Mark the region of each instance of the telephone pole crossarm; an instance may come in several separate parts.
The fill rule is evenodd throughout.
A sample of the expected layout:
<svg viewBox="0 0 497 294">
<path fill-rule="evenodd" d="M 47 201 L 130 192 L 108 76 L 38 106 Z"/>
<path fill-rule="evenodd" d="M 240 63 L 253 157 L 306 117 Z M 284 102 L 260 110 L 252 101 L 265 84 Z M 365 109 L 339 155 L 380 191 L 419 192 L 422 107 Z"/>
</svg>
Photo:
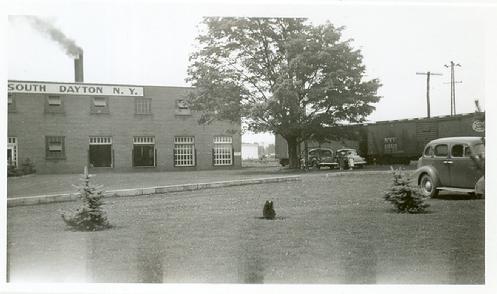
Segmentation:
<svg viewBox="0 0 497 294">
<path fill-rule="evenodd" d="M 416 72 L 416 75 L 426 75 L 427 77 L 427 89 L 426 93 L 427 101 L 427 117 L 429 118 L 431 117 L 430 112 L 430 98 L 429 94 L 430 90 L 430 76 L 432 75 L 436 75 L 440 76 L 443 74 L 439 73 L 433 73 L 429 71 L 425 72 Z"/>
</svg>

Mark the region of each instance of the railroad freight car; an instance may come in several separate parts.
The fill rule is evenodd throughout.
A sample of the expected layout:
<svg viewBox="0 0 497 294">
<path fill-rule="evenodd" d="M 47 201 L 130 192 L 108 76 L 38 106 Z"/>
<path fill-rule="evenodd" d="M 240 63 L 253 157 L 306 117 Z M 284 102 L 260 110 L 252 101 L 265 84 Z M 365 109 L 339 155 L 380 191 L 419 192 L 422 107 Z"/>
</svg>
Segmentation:
<svg viewBox="0 0 497 294">
<path fill-rule="evenodd" d="M 365 157 L 369 164 L 380 163 L 403 163 L 407 164 L 411 161 L 419 158 L 426 143 L 437 138 L 461 136 L 485 136 L 484 130 L 480 127 L 482 123 L 474 112 L 452 116 L 440 116 L 429 118 L 418 118 L 375 122 L 359 125 L 359 124 L 343 126 L 346 134 L 349 139 L 340 139 L 328 140 L 324 143 L 308 142 L 308 148 L 315 147 L 323 147 L 335 150 L 339 148 L 355 148 L 361 156 Z M 286 142 L 281 136 L 275 135 L 275 141 L 276 157 L 282 162 L 287 164 L 288 160 L 288 150 Z M 301 144 L 300 151 L 304 151 L 304 144 Z"/>
<path fill-rule="evenodd" d="M 438 138 L 460 136 L 486 136 L 482 129 L 478 128 L 478 123 L 474 113 L 449 116 L 440 116 L 429 118 L 421 118 L 386 121 L 381 121 L 371 124 L 365 124 L 367 136 L 367 158 L 370 163 L 408 163 L 412 160 L 417 160 L 420 156 L 425 145 L 430 141 Z"/>
</svg>

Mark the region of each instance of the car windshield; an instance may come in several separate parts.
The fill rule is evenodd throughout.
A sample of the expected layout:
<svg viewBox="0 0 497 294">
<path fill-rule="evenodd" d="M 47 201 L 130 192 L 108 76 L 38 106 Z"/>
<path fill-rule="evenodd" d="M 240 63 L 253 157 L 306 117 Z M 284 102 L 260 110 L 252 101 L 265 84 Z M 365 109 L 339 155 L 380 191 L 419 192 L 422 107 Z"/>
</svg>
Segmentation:
<svg viewBox="0 0 497 294">
<path fill-rule="evenodd" d="M 350 155 L 357 155 L 357 154 L 356 150 L 347 150 L 347 154 Z"/>
<path fill-rule="evenodd" d="M 331 157 L 332 155 L 331 151 L 329 150 L 321 150 L 321 156 Z"/>
</svg>

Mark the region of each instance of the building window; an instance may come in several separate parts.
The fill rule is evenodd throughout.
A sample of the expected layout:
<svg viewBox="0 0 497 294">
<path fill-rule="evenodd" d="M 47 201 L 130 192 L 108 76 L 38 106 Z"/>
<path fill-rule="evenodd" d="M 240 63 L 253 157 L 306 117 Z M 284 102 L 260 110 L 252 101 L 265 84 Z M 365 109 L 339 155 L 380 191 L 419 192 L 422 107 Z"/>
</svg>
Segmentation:
<svg viewBox="0 0 497 294">
<path fill-rule="evenodd" d="M 64 113 L 64 103 L 62 97 L 62 96 L 53 95 L 49 95 L 46 99 L 45 106 L 45 112 L 48 113 Z"/>
<path fill-rule="evenodd" d="M 7 160 L 7 164 L 10 166 L 18 167 L 17 145 L 17 138 L 15 137 L 8 137 Z"/>
<path fill-rule="evenodd" d="M 112 137 L 91 136 L 93 137 L 89 137 L 89 159 L 90 167 L 112 167 Z"/>
<path fill-rule="evenodd" d="M 137 136 L 133 138 L 133 166 L 138 167 L 152 167 L 156 166 L 156 154 L 155 141 L 155 137 L 151 136 Z"/>
<path fill-rule="evenodd" d="M 187 102 L 185 99 L 179 99 L 175 101 L 176 106 L 175 110 L 175 114 L 178 115 L 191 115 L 191 112 Z"/>
<path fill-rule="evenodd" d="M 151 114 L 152 112 L 151 106 L 152 100 L 151 98 L 135 98 L 135 114 Z"/>
<path fill-rule="evenodd" d="M 105 97 L 95 97 L 93 98 L 94 104 L 94 106 L 97 107 L 105 107 L 107 106 L 107 102 Z"/>
<path fill-rule="evenodd" d="M 213 162 L 214 166 L 222 166 L 233 165 L 233 152 L 232 137 L 226 136 L 215 136 L 214 139 Z"/>
<path fill-rule="evenodd" d="M 94 114 L 108 114 L 109 112 L 109 108 L 108 97 L 105 97 L 100 96 L 96 97 L 92 97 L 91 109 L 91 113 Z"/>
<path fill-rule="evenodd" d="M 179 167 L 184 166 L 195 166 L 195 154 L 194 141 L 194 137 L 174 137 L 174 165 Z"/>
<path fill-rule="evenodd" d="M 14 95 L 10 93 L 8 95 L 8 112 L 15 112 L 16 108 L 15 106 L 15 102 Z"/>
<path fill-rule="evenodd" d="M 62 103 L 61 97 L 59 96 L 48 96 L 48 104 L 51 106 L 60 106 Z"/>
<path fill-rule="evenodd" d="M 65 137 L 61 136 L 46 136 L 46 158 L 49 159 L 65 159 L 65 145 L 64 141 Z"/>
</svg>

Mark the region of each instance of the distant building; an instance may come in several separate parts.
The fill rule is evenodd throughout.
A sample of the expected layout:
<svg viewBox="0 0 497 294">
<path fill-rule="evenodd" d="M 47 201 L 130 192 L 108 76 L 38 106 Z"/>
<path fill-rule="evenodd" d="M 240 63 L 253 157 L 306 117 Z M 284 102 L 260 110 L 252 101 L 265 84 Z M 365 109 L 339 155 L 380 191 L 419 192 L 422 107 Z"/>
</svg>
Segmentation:
<svg viewBox="0 0 497 294">
<path fill-rule="evenodd" d="M 242 158 L 243 160 L 252 159 L 259 159 L 259 144 L 255 143 L 242 143 L 241 149 L 242 151 Z"/>
<path fill-rule="evenodd" d="M 65 83 L 21 81 L 8 81 L 8 145 L 7 160 L 10 165 L 19 166 L 25 159 L 30 158 L 38 173 L 61 173 L 82 172 L 84 165 L 93 170 L 101 169 L 142 171 L 149 170 L 191 170 L 241 167 L 241 125 L 227 122 L 215 122 L 209 125 L 198 125 L 198 116 L 190 110 L 183 100 L 193 88 L 179 87 L 115 85 L 81 83 Z"/>
</svg>

